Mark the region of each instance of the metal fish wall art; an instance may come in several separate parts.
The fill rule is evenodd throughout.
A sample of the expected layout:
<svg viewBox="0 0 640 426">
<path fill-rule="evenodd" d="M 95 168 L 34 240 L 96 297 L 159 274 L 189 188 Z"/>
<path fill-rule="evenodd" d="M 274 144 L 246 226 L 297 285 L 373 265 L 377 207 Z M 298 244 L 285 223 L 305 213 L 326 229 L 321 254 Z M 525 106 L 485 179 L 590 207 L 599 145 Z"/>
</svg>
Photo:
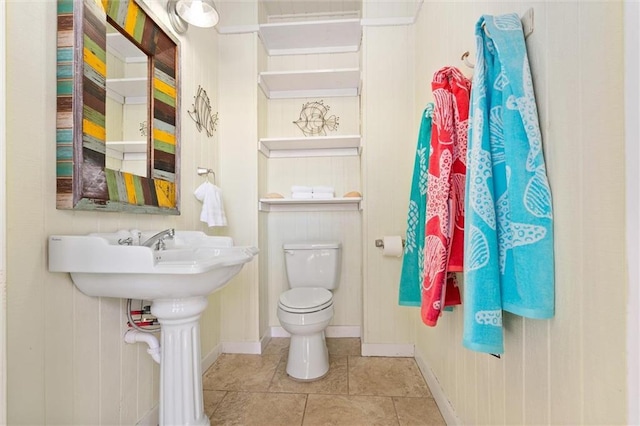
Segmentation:
<svg viewBox="0 0 640 426">
<path fill-rule="evenodd" d="M 336 131 L 339 125 L 339 118 L 334 115 L 328 116 L 328 114 L 330 107 L 324 104 L 322 100 L 304 103 L 300 113 L 299 119 L 293 122 L 302 131 L 305 136 L 326 136 L 326 131 Z"/>
<path fill-rule="evenodd" d="M 209 98 L 206 91 L 200 86 L 198 88 L 197 94 L 194 98 L 193 111 L 188 111 L 188 113 L 194 121 L 199 132 L 204 128 L 208 137 L 212 136 L 216 129 L 218 118 L 218 113 L 212 114 L 212 111 Z"/>
</svg>

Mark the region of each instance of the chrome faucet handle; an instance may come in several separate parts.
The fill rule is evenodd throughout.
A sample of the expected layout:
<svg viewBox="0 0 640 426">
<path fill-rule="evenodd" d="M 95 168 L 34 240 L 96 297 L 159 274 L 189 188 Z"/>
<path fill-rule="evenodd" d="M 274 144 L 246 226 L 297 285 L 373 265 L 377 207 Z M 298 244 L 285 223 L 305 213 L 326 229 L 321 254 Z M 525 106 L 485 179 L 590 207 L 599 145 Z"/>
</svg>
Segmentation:
<svg viewBox="0 0 640 426">
<path fill-rule="evenodd" d="M 121 245 L 129 245 L 129 246 L 133 245 L 133 238 L 131 237 L 127 237 L 129 238 L 124 238 L 118 239 L 118 244 Z"/>
</svg>

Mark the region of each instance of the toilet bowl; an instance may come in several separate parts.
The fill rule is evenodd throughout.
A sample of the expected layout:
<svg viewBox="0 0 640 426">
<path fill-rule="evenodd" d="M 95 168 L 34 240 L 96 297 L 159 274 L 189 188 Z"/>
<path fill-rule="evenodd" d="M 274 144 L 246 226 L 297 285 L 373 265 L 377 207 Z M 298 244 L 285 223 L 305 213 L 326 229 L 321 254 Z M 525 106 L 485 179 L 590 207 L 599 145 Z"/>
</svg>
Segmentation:
<svg viewBox="0 0 640 426">
<path fill-rule="evenodd" d="M 291 336 L 286 370 L 288 375 L 296 380 L 309 381 L 321 378 L 327 374 L 329 369 L 329 358 L 325 340 L 325 330 L 334 315 L 333 294 L 328 290 L 337 288 L 340 263 L 339 259 L 340 243 L 298 243 L 296 244 L 285 244 L 285 260 L 288 280 L 291 288 L 280 295 L 277 311 L 277 315 L 281 325 Z"/>
<path fill-rule="evenodd" d="M 325 341 L 324 331 L 329 324 L 334 314 L 332 295 L 328 290 L 317 288 L 291 289 L 281 295 L 277 315 L 282 326 L 291 336 L 288 359 L 286 370 L 288 375 L 298 380 L 311 380 L 318 379 L 326 375 L 329 369 L 329 359 Z M 289 306 L 285 303 L 294 291 L 299 302 L 294 306 Z M 320 290 L 329 294 L 322 302 L 318 302 L 318 294 Z M 309 303 L 302 303 L 305 299 Z"/>
</svg>

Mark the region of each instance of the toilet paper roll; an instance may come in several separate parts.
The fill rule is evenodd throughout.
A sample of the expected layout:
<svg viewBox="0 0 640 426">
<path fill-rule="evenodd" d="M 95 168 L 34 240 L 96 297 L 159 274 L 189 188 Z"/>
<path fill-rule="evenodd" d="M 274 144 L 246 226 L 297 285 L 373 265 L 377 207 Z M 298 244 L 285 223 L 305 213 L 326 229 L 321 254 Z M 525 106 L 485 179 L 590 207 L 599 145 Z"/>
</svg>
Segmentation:
<svg viewBox="0 0 640 426">
<path fill-rule="evenodd" d="M 383 249 L 383 256 L 397 257 L 401 257 L 403 253 L 403 249 L 402 238 L 399 236 L 384 236 L 383 239 L 384 248 Z"/>
</svg>

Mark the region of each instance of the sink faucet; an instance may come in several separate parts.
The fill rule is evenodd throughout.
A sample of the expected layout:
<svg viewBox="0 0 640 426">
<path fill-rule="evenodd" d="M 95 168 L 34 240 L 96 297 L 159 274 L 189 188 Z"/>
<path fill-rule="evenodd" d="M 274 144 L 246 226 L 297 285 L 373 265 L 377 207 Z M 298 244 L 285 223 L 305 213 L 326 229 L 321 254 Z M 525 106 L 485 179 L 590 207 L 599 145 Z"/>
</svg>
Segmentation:
<svg viewBox="0 0 640 426">
<path fill-rule="evenodd" d="M 165 250 L 165 238 L 173 239 L 175 235 L 175 231 L 174 228 L 169 228 L 158 233 L 154 235 L 141 244 L 142 246 L 151 247 L 157 250 Z"/>
</svg>

